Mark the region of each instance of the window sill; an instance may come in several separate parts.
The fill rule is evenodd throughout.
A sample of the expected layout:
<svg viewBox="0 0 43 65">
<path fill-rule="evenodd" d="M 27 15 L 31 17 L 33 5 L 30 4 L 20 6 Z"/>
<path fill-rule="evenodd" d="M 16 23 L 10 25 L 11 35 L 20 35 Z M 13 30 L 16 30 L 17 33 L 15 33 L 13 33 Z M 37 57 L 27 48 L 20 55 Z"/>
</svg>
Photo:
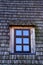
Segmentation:
<svg viewBox="0 0 43 65">
<path fill-rule="evenodd" d="M 8 54 L 15 55 L 36 55 L 36 53 L 10 53 Z"/>
</svg>

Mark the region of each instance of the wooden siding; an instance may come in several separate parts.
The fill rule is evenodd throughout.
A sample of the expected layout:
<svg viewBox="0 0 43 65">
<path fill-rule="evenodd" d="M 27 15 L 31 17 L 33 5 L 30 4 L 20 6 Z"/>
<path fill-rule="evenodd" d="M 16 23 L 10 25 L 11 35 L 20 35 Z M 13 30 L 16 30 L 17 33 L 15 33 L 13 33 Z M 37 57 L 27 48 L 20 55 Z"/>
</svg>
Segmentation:
<svg viewBox="0 0 43 65">
<path fill-rule="evenodd" d="M 22 63 L 26 64 L 25 63 L 27 64 L 30 63 L 35 64 L 33 63 L 39 64 L 43 64 L 43 0 L 23 0 L 25 1 L 21 0 L 0 0 L 0 65 L 3 65 L 1 64 L 6 65 L 8 65 L 6 64 L 12 65 L 12 63 L 16 63 L 14 64 L 21 63 L 22 65 Z M 29 25 L 33 24 L 37 26 L 36 33 L 37 33 L 36 36 L 36 55 L 13 55 L 9 54 L 9 43 L 10 39 L 9 34 L 10 36 L 9 31 L 10 33 L 9 29 L 9 25 L 14 25 L 12 24 L 17 25 Z"/>
</svg>

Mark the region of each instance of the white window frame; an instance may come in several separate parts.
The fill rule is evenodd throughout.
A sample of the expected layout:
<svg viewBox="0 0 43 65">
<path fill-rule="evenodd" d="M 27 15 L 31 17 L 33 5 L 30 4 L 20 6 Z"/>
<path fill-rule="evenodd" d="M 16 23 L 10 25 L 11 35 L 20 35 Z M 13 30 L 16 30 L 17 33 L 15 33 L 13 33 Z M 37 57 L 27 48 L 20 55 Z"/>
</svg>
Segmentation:
<svg viewBox="0 0 43 65">
<path fill-rule="evenodd" d="M 31 53 L 29 54 L 33 53 L 34 55 L 35 51 L 35 28 L 33 27 L 29 27 L 30 29 L 31 41 Z M 21 29 L 17 27 L 18 28 L 14 27 L 10 27 L 10 46 L 9 44 L 10 49 L 10 53 L 14 53 L 14 29 L 18 29 L 16 28 Z M 25 28 L 25 27 L 24 26 L 24 28 Z"/>
</svg>

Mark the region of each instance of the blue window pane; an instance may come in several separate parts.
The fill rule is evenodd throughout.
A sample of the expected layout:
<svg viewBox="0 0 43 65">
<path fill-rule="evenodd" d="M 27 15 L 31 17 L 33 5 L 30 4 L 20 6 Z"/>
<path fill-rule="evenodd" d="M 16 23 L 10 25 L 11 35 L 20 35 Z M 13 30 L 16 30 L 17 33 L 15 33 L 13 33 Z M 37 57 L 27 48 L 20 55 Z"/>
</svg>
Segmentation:
<svg viewBox="0 0 43 65">
<path fill-rule="evenodd" d="M 24 30 L 23 33 L 24 36 L 29 36 L 29 30 Z"/>
<path fill-rule="evenodd" d="M 23 43 L 25 44 L 29 44 L 29 38 L 23 38 Z"/>
<path fill-rule="evenodd" d="M 16 51 L 22 51 L 22 46 L 18 45 L 16 45 Z"/>
<path fill-rule="evenodd" d="M 22 44 L 22 38 L 16 38 L 16 44 Z"/>
<path fill-rule="evenodd" d="M 21 36 L 22 34 L 22 30 L 16 30 L 16 35 L 17 35 Z"/>
<path fill-rule="evenodd" d="M 23 47 L 23 51 L 29 51 L 29 46 L 24 45 Z"/>
</svg>

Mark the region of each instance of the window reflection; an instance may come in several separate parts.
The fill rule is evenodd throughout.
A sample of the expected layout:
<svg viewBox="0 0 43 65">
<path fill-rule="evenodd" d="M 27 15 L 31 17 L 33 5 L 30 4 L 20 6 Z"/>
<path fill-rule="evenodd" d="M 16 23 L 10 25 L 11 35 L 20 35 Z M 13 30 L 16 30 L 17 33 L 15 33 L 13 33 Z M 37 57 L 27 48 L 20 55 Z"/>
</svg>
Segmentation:
<svg viewBox="0 0 43 65">
<path fill-rule="evenodd" d="M 28 44 L 29 42 L 29 38 L 23 38 L 23 42 L 24 44 Z"/>
<path fill-rule="evenodd" d="M 23 51 L 29 51 L 29 46 L 24 45 L 23 47 Z"/>
<path fill-rule="evenodd" d="M 16 44 L 22 44 L 22 38 L 16 38 Z"/>
<path fill-rule="evenodd" d="M 27 30 L 23 30 L 23 35 L 25 36 L 29 36 L 29 31 Z"/>
<path fill-rule="evenodd" d="M 20 30 L 16 30 L 16 35 L 22 36 L 20 35 L 22 35 L 22 31 Z"/>
<path fill-rule="evenodd" d="M 16 51 L 22 51 L 22 46 L 18 45 L 16 45 Z"/>
</svg>

